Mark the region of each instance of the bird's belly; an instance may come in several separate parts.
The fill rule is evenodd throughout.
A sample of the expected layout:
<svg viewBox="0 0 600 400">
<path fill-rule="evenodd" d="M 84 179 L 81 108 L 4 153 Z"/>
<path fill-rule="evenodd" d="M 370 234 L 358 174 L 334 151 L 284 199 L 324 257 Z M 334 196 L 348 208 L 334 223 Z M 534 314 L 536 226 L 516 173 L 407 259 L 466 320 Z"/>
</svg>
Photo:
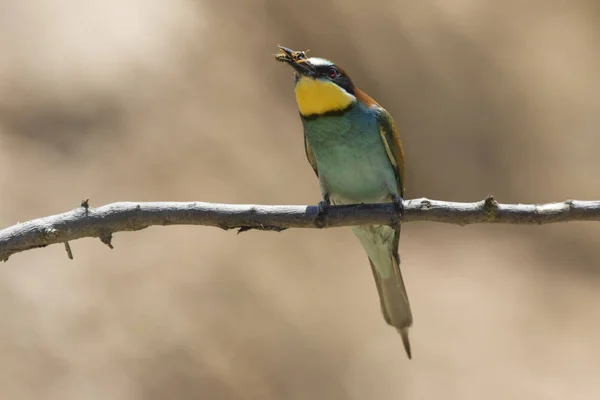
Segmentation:
<svg viewBox="0 0 600 400">
<path fill-rule="evenodd" d="M 394 170 L 387 154 L 386 149 L 379 132 L 379 126 L 375 115 L 369 111 L 358 105 L 341 116 L 319 118 L 311 121 L 304 121 L 305 137 L 310 146 L 316 162 L 321 186 L 336 204 L 345 204 L 386 202 L 390 200 L 390 195 L 397 193 L 397 184 Z"/>
<path fill-rule="evenodd" d="M 395 190 L 395 175 L 387 155 L 382 151 L 367 151 L 363 148 L 357 149 L 350 147 L 341 147 L 331 154 L 317 160 L 319 173 L 324 184 L 327 188 L 334 203 L 339 204 L 369 203 L 386 202 L 390 200 L 391 190 Z"/>
</svg>

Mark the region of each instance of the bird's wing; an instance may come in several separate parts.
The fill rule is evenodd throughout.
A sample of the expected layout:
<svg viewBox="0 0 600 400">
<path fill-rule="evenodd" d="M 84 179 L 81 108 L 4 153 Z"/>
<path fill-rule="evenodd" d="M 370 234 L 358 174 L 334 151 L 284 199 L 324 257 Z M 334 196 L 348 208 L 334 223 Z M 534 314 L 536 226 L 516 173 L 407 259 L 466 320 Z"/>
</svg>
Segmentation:
<svg viewBox="0 0 600 400">
<path fill-rule="evenodd" d="M 378 117 L 379 131 L 389 159 L 395 171 L 399 196 L 404 197 L 404 184 L 405 180 L 404 173 L 404 156 L 400 137 L 396 126 L 390 114 L 384 109 L 378 106 Z"/>
<path fill-rule="evenodd" d="M 405 181 L 404 172 L 404 155 L 400 137 L 396 126 L 390 114 L 380 105 L 363 91 L 357 88 L 356 93 L 357 99 L 368 107 L 375 110 L 377 114 L 377 120 L 379 127 L 379 131 L 389 159 L 395 171 L 398 192 L 401 197 L 404 197 L 404 185 Z"/>
<path fill-rule="evenodd" d="M 306 157 L 318 178 L 318 173 L 316 161 L 314 157 L 314 155 L 310 146 L 305 137 L 304 140 Z"/>
</svg>

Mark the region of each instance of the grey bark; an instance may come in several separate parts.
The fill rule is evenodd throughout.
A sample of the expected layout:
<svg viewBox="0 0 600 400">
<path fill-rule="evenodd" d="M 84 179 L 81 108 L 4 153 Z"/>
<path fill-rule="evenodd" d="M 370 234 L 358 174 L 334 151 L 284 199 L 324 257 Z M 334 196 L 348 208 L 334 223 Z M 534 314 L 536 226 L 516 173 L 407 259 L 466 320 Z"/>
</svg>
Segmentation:
<svg viewBox="0 0 600 400">
<path fill-rule="evenodd" d="M 405 210 L 403 216 L 397 216 L 393 204 L 371 204 L 336 206 L 329 207 L 324 224 L 315 224 L 316 206 L 294 206 L 240 205 L 197 202 L 119 202 L 92 209 L 86 200 L 78 208 L 65 213 L 41 218 L 17 224 L 0 231 L 0 260 L 7 261 L 10 256 L 16 253 L 53 244 L 63 243 L 70 259 L 73 254 L 67 242 L 86 237 L 96 237 L 110 247 L 113 233 L 125 231 L 134 231 L 157 225 L 200 225 L 218 227 L 224 229 L 238 229 L 240 233 L 251 229 L 277 231 L 292 228 L 328 228 L 370 224 L 389 224 L 421 221 L 438 222 L 462 225 L 478 223 L 542 224 L 572 221 L 600 221 L 600 201 L 585 201 L 569 200 L 564 202 L 543 204 L 500 204 L 490 196 L 483 201 L 470 203 L 437 201 L 424 198 L 405 201 Z"/>
</svg>

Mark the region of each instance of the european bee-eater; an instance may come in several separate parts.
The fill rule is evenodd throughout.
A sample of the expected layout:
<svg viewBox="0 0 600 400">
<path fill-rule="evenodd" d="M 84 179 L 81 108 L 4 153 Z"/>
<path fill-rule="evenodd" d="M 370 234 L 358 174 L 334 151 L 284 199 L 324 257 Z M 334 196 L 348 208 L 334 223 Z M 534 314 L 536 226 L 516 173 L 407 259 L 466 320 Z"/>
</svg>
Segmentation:
<svg viewBox="0 0 600 400">
<path fill-rule="evenodd" d="M 295 71 L 295 95 L 304 131 L 304 142 L 306 156 L 318 178 L 322 197 L 318 207 L 318 218 L 322 218 L 330 204 L 348 204 L 393 202 L 398 212 L 403 211 L 404 181 L 404 155 L 398 131 L 390 114 L 372 98 L 355 86 L 348 74 L 339 66 L 328 60 L 314 57 L 307 58 L 306 53 L 279 46 L 281 53 L 275 56 L 277 60 L 289 64 Z M 411 359 L 411 350 L 407 330 L 412 324 L 412 313 L 401 273 L 398 248 L 401 225 L 397 222 L 394 226 L 382 225 L 356 226 L 351 229 L 367 253 L 380 299 L 381 311 L 386 322 L 398 330 L 407 354 Z"/>
</svg>

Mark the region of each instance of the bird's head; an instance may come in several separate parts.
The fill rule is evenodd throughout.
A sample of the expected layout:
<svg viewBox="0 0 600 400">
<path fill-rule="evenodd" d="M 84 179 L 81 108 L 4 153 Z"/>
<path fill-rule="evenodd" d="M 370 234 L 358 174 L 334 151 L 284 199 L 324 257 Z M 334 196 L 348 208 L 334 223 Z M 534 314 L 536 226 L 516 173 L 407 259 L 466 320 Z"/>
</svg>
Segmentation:
<svg viewBox="0 0 600 400">
<path fill-rule="evenodd" d="M 348 75 L 341 67 L 326 59 L 314 57 L 308 58 L 304 51 L 294 51 L 288 48 L 279 46 L 280 51 L 275 60 L 289 64 L 295 71 L 295 91 L 298 107 L 302 116 L 307 117 L 322 115 L 344 111 L 356 103 L 356 88 Z"/>
</svg>

